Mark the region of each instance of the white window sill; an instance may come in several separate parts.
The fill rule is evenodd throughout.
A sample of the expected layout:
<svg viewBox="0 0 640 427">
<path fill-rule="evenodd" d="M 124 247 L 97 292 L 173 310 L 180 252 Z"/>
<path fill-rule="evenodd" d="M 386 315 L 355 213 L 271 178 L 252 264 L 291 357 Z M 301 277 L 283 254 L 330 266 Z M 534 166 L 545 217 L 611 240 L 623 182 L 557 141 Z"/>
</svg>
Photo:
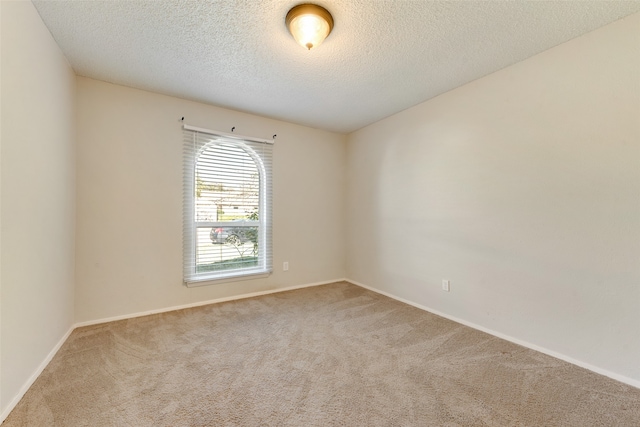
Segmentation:
<svg viewBox="0 0 640 427">
<path fill-rule="evenodd" d="M 184 280 L 187 287 L 195 287 L 219 284 L 222 283 L 226 283 L 238 281 L 259 279 L 269 277 L 272 271 L 264 270 L 256 270 L 252 271 L 246 271 L 233 273 L 222 276 L 223 275 L 205 275 Z"/>
</svg>

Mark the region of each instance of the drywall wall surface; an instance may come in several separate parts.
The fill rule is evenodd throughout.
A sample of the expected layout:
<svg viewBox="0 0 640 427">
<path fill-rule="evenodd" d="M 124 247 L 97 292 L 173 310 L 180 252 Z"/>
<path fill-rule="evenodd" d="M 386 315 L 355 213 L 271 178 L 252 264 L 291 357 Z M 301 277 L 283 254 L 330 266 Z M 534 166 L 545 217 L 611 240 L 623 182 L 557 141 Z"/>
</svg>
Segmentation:
<svg viewBox="0 0 640 427">
<path fill-rule="evenodd" d="M 344 244 L 345 136 L 175 98 L 79 77 L 77 90 L 78 96 L 76 321 L 85 322 L 227 297 L 343 278 L 345 273 Z M 182 116 L 186 124 L 230 133 L 233 126 L 236 134 L 265 138 L 277 135 L 274 150 L 273 195 L 273 240 L 274 272 L 270 277 L 187 288 L 182 282 L 182 183 L 183 179 Z M 282 263 L 289 262 L 289 271 L 283 271 Z"/>
<path fill-rule="evenodd" d="M 635 381 L 640 381 L 640 129 L 640 13 L 597 30 L 350 134 L 347 143 L 347 278 L 479 326 L 512 337 Z M 450 293 L 441 290 L 441 280 L 450 280 Z"/>
<path fill-rule="evenodd" d="M 2 198 L 1 217 L 1 282 L 1 392 L 0 414 L 5 412 L 73 324 L 74 308 L 75 178 L 75 75 L 49 33 L 31 2 L 3 2 L 1 6 L 1 71 L 2 101 L 1 194 Z"/>
</svg>

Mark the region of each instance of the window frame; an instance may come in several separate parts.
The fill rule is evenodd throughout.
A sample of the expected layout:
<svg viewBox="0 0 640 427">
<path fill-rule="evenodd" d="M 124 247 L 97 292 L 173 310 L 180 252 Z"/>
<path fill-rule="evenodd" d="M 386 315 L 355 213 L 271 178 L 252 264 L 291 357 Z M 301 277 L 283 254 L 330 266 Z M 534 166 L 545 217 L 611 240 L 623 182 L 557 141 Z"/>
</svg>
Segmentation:
<svg viewBox="0 0 640 427">
<path fill-rule="evenodd" d="M 231 134 L 183 125 L 184 145 L 183 198 L 183 281 L 188 287 L 208 285 L 216 283 L 267 277 L 272 273 L 272 235 L 271 228 L 272 182 L 272 147 L 275 141 Z M 258 221 L 243 221 L 242 226 L 258 225 L 258 265 L 253 267 L 197 273 L 197 228 L 210 228 L 216 226 L 229 226 L 227 221 L 196 221 L 196 170 L 200 155 L 212 145 L 228 145 L 239 147 L 251 157 L 255 164 L 259 174 L 258 211 Z"/>
</svg>

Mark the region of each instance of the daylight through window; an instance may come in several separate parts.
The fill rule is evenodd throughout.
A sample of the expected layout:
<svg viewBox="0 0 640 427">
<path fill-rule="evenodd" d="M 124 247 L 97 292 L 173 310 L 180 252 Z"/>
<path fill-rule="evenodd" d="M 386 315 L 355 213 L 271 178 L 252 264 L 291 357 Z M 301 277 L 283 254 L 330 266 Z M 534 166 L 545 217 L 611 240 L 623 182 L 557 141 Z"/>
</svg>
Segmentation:
<svg viewBox="0 0 640 427">
<path fill-rule="evenodd" d="M 261 274 L 268 274 L 271 270 L 271 159 L 272 143 L 211 134 L 190 130 L 185 125 L 185 150 L 184 269 L 185 282 L 189 284 Z"/>
</svg>

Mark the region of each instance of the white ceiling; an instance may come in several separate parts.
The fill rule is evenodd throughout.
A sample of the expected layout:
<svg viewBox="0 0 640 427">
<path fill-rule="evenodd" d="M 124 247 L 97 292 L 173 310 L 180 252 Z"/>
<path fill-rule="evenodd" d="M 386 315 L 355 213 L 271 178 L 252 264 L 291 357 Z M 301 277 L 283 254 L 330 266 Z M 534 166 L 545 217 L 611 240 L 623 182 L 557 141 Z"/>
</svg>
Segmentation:
<svg viewBox="0 0 640 427">
<path fill-rule="evenodd" d="M 49 1 L 34 0 L 35 6 L 77 74 L 97 79 L 342 133 L 350 132 L 630 14 L 640 11 L 640 1 L 523 1 L 320 0 L 316 1 L 332 13 L 335 23 L 333 32 L 318 49 L 306 51 L 291 38 L 284 24 L 286 11 L 303 0 L 261 0 Z"/>
</svg>

